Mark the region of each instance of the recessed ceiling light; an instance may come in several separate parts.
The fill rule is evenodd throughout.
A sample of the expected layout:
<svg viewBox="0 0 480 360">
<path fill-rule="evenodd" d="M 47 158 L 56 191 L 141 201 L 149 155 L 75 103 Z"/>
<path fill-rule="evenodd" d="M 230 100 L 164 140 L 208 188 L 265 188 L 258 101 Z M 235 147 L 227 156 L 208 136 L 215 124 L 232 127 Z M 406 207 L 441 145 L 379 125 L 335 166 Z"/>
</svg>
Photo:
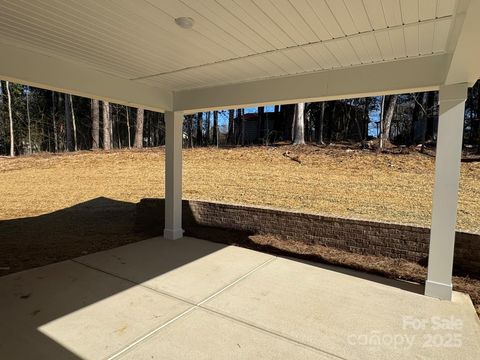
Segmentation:
<svg viewBox="0 0 480 360">
<path fill-rule="evenodd" d="M 179 26 L 184 29 L 190 29 L 193 27 L 194 21 L 192 18 L 188 17 L 179 17 L 175 19 L 175 23 Z"/>
</svg>

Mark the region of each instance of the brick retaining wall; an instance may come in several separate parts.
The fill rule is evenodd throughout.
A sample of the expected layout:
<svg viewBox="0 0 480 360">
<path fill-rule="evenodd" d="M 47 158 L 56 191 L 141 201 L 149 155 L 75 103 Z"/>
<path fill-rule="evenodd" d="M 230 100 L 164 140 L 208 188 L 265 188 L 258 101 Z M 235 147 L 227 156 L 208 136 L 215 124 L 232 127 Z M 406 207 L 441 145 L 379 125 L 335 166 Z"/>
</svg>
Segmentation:
<svg viewBox="0 0 480 360">
<path fill-rule="evenodd" d="M 190 226 L 206 226 L 245 231 L 253 234 L 258 233 L 278 235 L 287 239 L 292 239 L 319 244 L 363 254 L 378 255 L 405 259 L 426 264 L 430 229 L 426 227 L 335 217 L 260 207 L 188 200 L 183 200 L 183 216 L 185 230 Z M 457 232 L 456 237 L 454 266 L 457 271 L 471 273 L 480 274 L 480 234 L 463 232 Z M 146 231 L 152 234 L 161 234 L 163 230 L 164 199 L 143 199 L 137 206 L 136 224 L 137 230 Z"/>
</svg>

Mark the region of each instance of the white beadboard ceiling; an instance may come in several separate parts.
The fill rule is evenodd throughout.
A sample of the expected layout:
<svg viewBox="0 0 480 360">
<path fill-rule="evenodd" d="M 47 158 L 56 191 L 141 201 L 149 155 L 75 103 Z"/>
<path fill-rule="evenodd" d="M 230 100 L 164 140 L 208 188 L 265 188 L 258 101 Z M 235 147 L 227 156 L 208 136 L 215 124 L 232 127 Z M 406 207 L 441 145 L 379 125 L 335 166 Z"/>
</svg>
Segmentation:
<svg viewBox="0 0 480 360">
<path fill-rule="evenodd" d="M 0 40 L 12 44 L 78 63 L 120 77 L 174 91 L 234 83 L 379 62 L 442 53 L 446 51 L 456 5 L 454 0 L 83 0 L 0 0 Z M 175 25 L 174 18 L 183 16 L 191 17 L 195 21 L 193 29 L 185 30 Z"/>
</svg>

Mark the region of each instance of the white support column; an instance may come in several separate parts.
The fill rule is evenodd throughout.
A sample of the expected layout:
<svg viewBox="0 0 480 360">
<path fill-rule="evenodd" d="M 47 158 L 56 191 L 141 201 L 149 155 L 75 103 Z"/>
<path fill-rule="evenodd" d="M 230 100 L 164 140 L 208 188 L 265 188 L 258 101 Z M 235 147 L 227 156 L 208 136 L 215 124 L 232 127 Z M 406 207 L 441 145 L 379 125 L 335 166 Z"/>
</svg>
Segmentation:
<svg viewBox="0 0 480 360">
<path fill-rule="evenodd" d="M 165 220 L 164 238 L 171 240 L 179 239 L 183 236 L 182 221 L 182 152 L 183 130 L 183 113 L 178 111 L 174 112 L 168 111 L 165 114 L 166 135 L 165 140 Z"/>
<path fill-rule="evenodd" d="M 461 83 L 440 87 L 439 96 L 439 119 L 435 168 L 435 180 L 432 213 L 432 225 L 431 229 L 428 268 L 428 274 L 425 291 L 425 295 L 446 300 L 451 300 L 452 292 L 452 283 L 451 283 L 453 263 L 457 208 L 462 146 L 465 102 L 467 95 L 467 83 Z"/>
</svg>

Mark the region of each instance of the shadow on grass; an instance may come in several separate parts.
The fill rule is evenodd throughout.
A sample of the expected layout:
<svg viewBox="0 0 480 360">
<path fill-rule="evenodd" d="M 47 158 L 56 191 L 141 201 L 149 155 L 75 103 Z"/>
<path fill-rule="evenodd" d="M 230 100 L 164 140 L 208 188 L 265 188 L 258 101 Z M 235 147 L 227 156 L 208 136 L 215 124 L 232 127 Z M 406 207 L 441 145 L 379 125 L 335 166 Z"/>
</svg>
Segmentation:
<svg viewBox="0 0 480 360">
<path fill-rule="evenodd" d="M 0 275 L 11 273 L 68 259 L 145 239 L 147 236 L 134 232 L 133 228 L 135 212 L 135 204 L 101 197 L 74 206 L 47 214 L 31 217 L 0 221 L 0 271 Z"/>
</svg>

